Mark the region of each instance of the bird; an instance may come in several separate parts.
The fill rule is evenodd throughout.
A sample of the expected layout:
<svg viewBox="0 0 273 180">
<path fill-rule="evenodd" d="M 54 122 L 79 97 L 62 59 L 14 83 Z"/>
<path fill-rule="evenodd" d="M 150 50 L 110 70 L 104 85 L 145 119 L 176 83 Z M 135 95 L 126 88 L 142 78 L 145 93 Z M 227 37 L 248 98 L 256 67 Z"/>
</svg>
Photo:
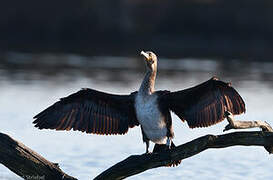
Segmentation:
<svg viewBox="0 0 273 180">
<path fill-rule="evenodd" d="M 36 115 L 33 122 L 37 128 L 42 129 L 69 130 L 76 130 L 88 133 L 103 135 L 114 135 L 118 134 L 122 135 L 127 133 L 129 129 L 140 125 L 143 141 L 146 145 L 146 149 L 145 153 L 149 153 L 149 144 L 151 140 L 155 144 L 153 152 L 156 152 L 162 145 L 166 150 L 175 148 L 173 141 L 174 135 L 173 130 L 171 112 L 174 112 L 182 122 L 186 122 L 190 128 L 205 127 L 211 126 L 224 120 L 226 110 L 235 115 L 245 113 L 245 104 L 242 98 L 236 90 L 228 83 L 219 80 L 218 78 L 214 77 L 200 84 L 190 88 L 173 92 L 166 90 L 155 90 L 155 83 L 157 72 L 157 66 L 158 60 L 156 54 L 150 51 L 141 51 L 146 67 L 146 73 L 138 91 L 123 95 L 112 94 L 88 88 L 82 89 L 75 93 L 63 98 Z"/>
</svg>

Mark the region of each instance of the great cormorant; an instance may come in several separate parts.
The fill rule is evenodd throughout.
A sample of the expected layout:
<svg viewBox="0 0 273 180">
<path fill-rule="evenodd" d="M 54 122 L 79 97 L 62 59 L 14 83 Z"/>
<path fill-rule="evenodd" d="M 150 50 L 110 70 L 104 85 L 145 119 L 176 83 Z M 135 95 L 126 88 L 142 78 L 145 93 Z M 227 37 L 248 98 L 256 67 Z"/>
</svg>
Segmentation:
<svg viewBox="0 0 273 180">
<path fill-rule="evenodd" d="M 146 144 L 146 153 L 148 153 L 149 141 L 156 143 L 155 149 L 163 144 L 168 148 L 175 147 L 171 140 L 174 136 L 170 111 L 173 111 L 183 122 L 186 121 L 190 128 L 205 127 L 218 123 L 224 119 L 224 112 L 228 111 L 234 114 L 240 114 L 245 112 L 245 104 L 242 98 L 232 86 L 228 83 L 223 82 L 214 77 L 207 81 L 194 87 L 180 91 L 172 92 L 166 90 L 162 91 L 155 91 L 154 88 L 157 70 L 157 56 L 152 52 L 142 52 L 147 69 L 146 74 L 138 91 L 132 93 L 128 95 L 115 95 L 86 88 L 61 99 L 34 117 L 35 121 L 33 122 L 38 129 L 77 130 L 88 133 L 101 134 L 107 135 L 114 134 L 125 134 L 129 128 L 140 125 L 142 130 L 143 140 Z"/>
</svg>

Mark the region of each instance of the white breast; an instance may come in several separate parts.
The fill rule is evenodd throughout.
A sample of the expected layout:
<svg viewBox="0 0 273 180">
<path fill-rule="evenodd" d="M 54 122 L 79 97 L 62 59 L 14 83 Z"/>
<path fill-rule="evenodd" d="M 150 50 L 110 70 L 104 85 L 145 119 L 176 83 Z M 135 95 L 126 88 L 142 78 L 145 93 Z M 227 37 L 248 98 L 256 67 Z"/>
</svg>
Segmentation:
<svg viewBox="0 0 273 180">
<path fill-rule="evenodd" d="M 136 113 L 139 123 L 141 124 L 144 131 L 144 132 L 148 138 L 149 139 L 155 143 L 160 144 L 166 144 L 167 136 L 166 138 L 167 131 L 166 124 L 163 116 L 159 110 L 157 104 L 157 96 L 155 95 L 150 95 L 143 98 L 143 96 L 138 95 L 137 94 L 135 103 Z"/>
</svg>

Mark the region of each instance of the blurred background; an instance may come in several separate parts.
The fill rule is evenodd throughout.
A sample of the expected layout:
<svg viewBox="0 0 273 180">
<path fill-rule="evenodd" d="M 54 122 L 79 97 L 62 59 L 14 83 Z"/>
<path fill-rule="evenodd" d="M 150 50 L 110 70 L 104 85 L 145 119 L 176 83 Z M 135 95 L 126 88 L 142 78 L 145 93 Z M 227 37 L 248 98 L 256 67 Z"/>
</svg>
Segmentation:
<svg viewBox="0 0 273 180">
<path fill-rule="evenodd" d="M 159 71 L 156 89 L 180 90 L 196 85 L 216 75 L 222 80 L 230 82 L 246 101 L 247 113 L 236 118 L 240 120 L 265 120 L 273 125 L 272 115 L 273 83 L 273 2 L 269 0 L 176 0 L 172 1 L 154 0 L 118 0 L 112 1 L 100 0 L 56 1 L 12 0 L 0 2 L 0 131 L 8 134 L 25 144 L 51 161 L 58 162 L 65 172 L 80 179 L 90 179 L 114 164 L 130 155 L 144 153 L 146 145 L 142 144 L 140 128 L 134 128 L 125 136 L 100 136 L 84 134 L 79 132 L 60 132 L 35 129 L 32 124 L 32 117 L 59 99 L 85 87 L 118 94 L 129 93 L 138 89 L 145 71 L 143 60 L 139 55 L 141 50 L 152 50 L 159 56 Z M 147 171 L 130 179 L 159 179 L 205 179 L 272 179 L 272 157 L 267 154 L 262 147 L 233 147 L 219 150 L 209 150 L 186 160 L 178 168 L 161 168 Z M 221 134 L 226 122 L 204 129 L 189 129 L 186 123 L 182 123 L 177 117 L 173 115 L 175 136 L 174 143 L 181 144 L 206 134 Z M 21 179 L 5 167 L 0 164 L 0 179 Z"/>
<path fill-rule="evenodd" d="M 0 46 L 2 50 L 39 53 L 37 52 L 76 53 L 90 55 L 121 55 L 136 56 L 140 49 L 152 49 L 162 56 L 173 57 L 199 57 L 257 59 L 269 60 L 273 56 L 272 46 L 273 34 L 272 13 L 273 2 L 266 0 L 239 0 L 235 2 L 224 0 L 178 0 L 174 1 L 134 0 L 129 1 L 123 0 L 110 1 L 104 0 L 90 0 L 69 1 L 63 0 L 42 2 L 31 0 L 25 2 L 18 0 L 12 0 L 7 2 L 2 2 L 0 8 Z"/>
</svg>

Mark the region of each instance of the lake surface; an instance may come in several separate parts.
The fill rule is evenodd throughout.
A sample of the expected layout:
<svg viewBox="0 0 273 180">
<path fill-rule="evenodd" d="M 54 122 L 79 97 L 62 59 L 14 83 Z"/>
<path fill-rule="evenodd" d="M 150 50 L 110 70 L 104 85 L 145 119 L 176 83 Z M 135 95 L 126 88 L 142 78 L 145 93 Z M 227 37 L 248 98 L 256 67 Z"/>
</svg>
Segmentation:
<svg viewBox="0 0 273 180">
<path fill-rule="evenodd" d="M 72 131 L 39 130 L 33 127 L 32 117 L 59 99 L 79 90 L 80 88 L 87 87 L 108 92 L 120 94 L 128 93 L 138 89 L 144 74 L 144 64 L 140 58 L 114 57 L 87 57 L 74 55 L 30 54 L 8 53 L 0 56 L 0 116 L 1 120 L 0 131 L 7 134 L 20 141 L 49 160 L 60 164 L 61 169 L 68 174 L 81 180 L 91 179 L 111 166 L 133 154 L 141 154 L 145 152 L 145 146 L 142 142 L 140 127 L 130 129 L 128 134 L 121 136 L 101 136 Z M 236 60 L 223 61 L 188 59 L 167 59 L 161 58 L 159 62 L 159 74 L 157 80 L 156 89 L 178 90 L 196 85 L 216 75 L 222 80 L 231 82 L 246 102 L 247 113 L 235 117 L 239 120 L 261 120 L 266 121 L 273 125 L 272 111 L 273 107 L 273 62 L 247 62 Z M 259 179 L 268 180 L 273 178 L 273 156 L 268 154 L 262 147 L 249 147 L 238 146 L 222 149 L 210 149 L 190 158 L 184 160 L 180 166 L 175 168 L 161 168 L 153 169 L 127 179 L 189 179 L 198 180 L 209 179 L 213 180 L 244 179 L 254 180 Z M 191 129 L 173 114 L 173 123 L 175 136 L 174 143 L 178 145 L 207 134 L 221 134 L 227 122 L 225 121 L 208 128 Z M 0 165 L 0 179 L 22 179 L 1 165 Z"/>
</svg>

